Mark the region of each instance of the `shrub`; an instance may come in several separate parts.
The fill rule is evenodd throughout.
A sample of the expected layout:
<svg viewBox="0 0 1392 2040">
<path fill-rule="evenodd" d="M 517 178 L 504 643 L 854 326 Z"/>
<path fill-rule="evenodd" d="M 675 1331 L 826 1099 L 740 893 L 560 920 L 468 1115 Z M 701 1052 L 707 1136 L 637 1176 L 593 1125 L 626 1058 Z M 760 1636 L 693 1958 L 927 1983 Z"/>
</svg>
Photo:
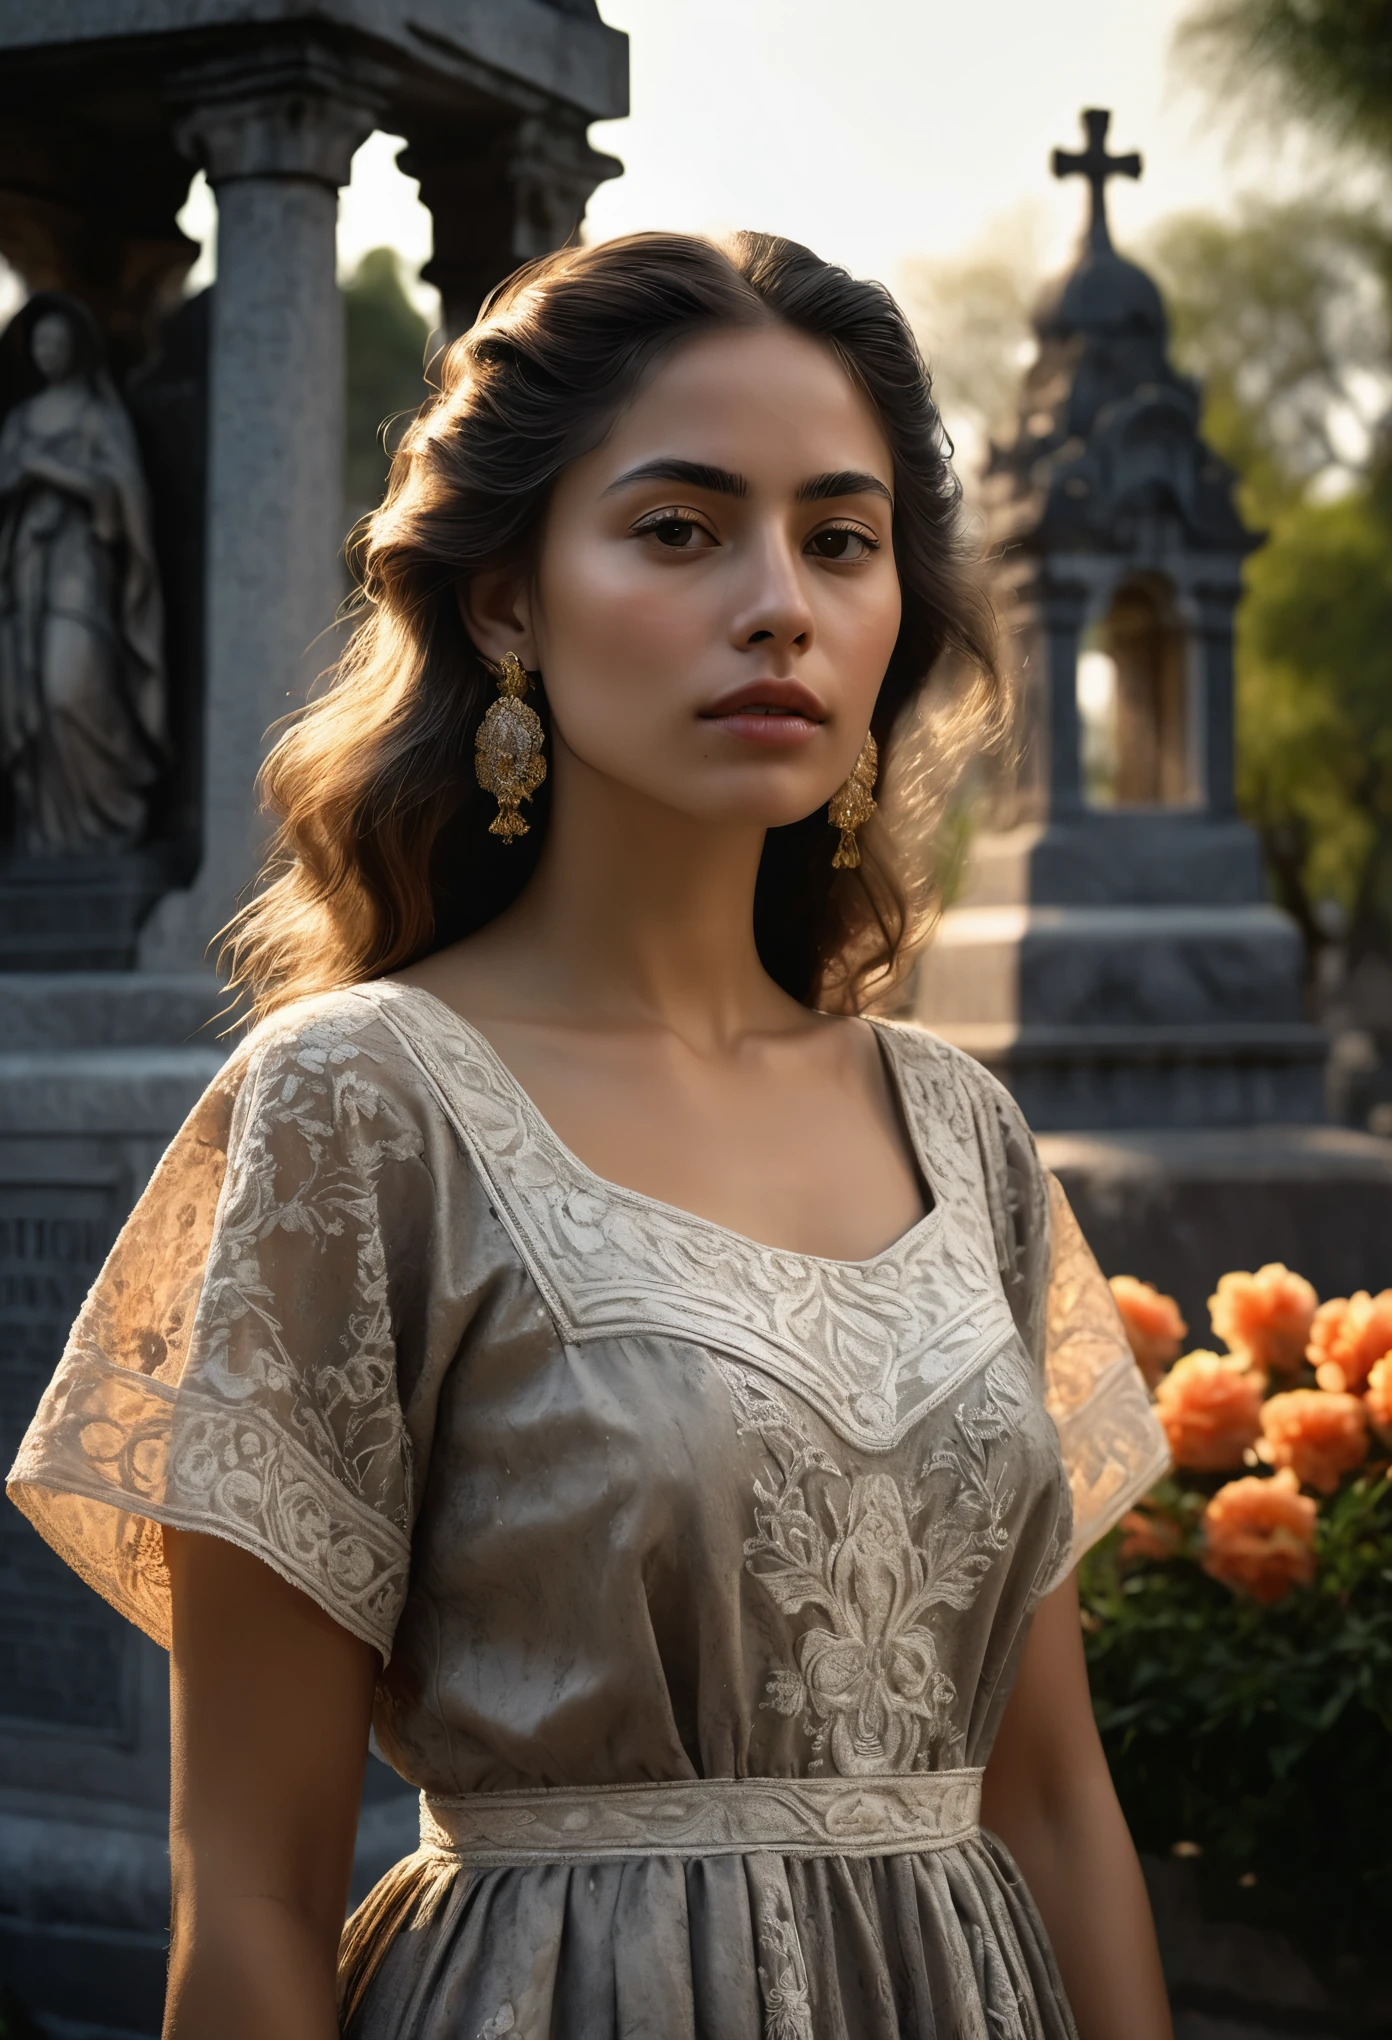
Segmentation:
<svg viewBox="0 0 1392 2040">
<path fill-rule="evenodd" d="M 1282 1267 L 1225 1279 L 1211 1305 L 1215 1331 L 1233 1341 L 1232 1353 L 1181 1358 L 1155 1388 L 1178 1465 L 1083 1562 L 1080 1578 L 1085 1636 L 1096 1714 L 1124 1810 L 1142 1850 L 1193 1855 L 1209 1910 L 1282 1929 L 1329 1975 L 1392 1978 L 1385 1921 L 1392 1906 L 1392 1495 L 1383 1403 L 1392 1416 L 1392 1292 L 1315 1307 L 1313 1292 Z M 1252 1419 L 1234 1377 L 1248 1384 L 1261 1434 L 1237 1454 L 1244 1471 L 1230 1478 L 1234 1441 Z M 1315 1385 L 1336 1343 L 1343 1354 L 1338 1384 Z M 1293 1323 L 1303 1316 L 1309 1337 L 1304 1356 L 1292 1356 Z M 1362 1394 L 1344 1389 L 1357 1374 Z"/>
</svg>

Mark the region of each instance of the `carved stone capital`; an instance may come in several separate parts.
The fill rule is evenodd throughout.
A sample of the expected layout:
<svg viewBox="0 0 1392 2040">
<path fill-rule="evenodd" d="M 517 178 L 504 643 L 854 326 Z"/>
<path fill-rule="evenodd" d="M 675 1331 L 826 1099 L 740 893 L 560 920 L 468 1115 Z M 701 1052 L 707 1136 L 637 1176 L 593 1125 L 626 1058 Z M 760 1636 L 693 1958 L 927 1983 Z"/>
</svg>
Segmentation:
<svg viewBox="0 0 1392 2040">
<path fill-rule="evenodd" d="M 353 153 L 376 127 L 385 75 L 363 64 L 348 65 L 315 45 L 304 45 L 259 56 L 210 63 L 181 75 L 174 89 L 177 113 L 173 134 L 180 149 L 203 168 L 213 186 L 248 178 L 308 180 L 336 189 L 348 181 Z"/>
<path fill-rule="evenodd" d="M 584 117 L 559 107 L 545 113 L 505 122 L 458 124 L 413 136 L 409 147 L 398 159 L 401 169 L 420 181 L 421 197 L 433 214 L 435 251 L 422 276 L 441 290 L 447 331 L 457 335 L 472 322 L 486 293 L 522 263 L 563 245 L 576 235 L 595 185 L 621 172 L 622 164 L 590 147 Z"/>
<path fill-rule="evenodd" d="M 578 233 L 590 197 L 598 184 L 623 172 L 619 160 L 595 150 L 589 143 L 584 123 L 539 116 L 526 117 L 518 126 L 512 149 L 509 169 L 517 200 L 513 245 L 519 262 L 537 257 L 565 244 Z"/>
</svg>

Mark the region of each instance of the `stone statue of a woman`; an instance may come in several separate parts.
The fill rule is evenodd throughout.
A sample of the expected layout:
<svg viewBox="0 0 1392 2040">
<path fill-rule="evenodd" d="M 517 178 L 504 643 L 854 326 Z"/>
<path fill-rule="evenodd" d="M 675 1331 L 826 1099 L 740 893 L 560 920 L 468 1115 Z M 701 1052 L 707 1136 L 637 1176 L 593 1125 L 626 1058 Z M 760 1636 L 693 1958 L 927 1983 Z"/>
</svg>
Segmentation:
<svg viewBox="0 0 1392 2040">
<path fill-rule="evenodd" d="M 7 790 L 13 848 L 40 857 L 134 843 L 145 830 L 149 789 L 163 768 L 165 696 L 160 593 L 151 540 L 148 497 L 132 427 L 103 363 L 101 340 L 85 305 L 59 293 L 42 293 L 20 309 L 6 338 L 33 392 L 11 407 L 0 431 L 0 776 Z"/>
</svg>

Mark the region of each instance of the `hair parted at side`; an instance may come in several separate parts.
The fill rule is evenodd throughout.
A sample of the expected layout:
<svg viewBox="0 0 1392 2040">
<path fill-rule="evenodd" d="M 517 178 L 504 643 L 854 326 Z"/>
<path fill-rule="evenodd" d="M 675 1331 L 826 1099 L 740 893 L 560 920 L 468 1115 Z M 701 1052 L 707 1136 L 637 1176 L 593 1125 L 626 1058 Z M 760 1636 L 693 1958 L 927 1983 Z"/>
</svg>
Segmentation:
<svg viewBox="0 0 1392 2040">
<path fill-rule="evenodd" d="M 936 902 L 921 827 L 968 756 L 1005 729 L 991 612 L 960 534 L 960 491 L 922 357 L 893 297 L 785 239 L 744 232 L 723 246 L 693 236 L 647 233 L 557 252 L 525 266 L 492 293 L 475 325 L 444 354 L 439 389 L 406 431 L 393 461 L 387 496 L 354 541 L 365 612 L 328 686 L 277 739 L 258 784 L 279 825 L 260 891 L 229 926 L 223 958 L 258 1016 L 309 993 L 374 979 L 484 926 L 517 897 L 533 872 L 547 831 L 549 780 L 534 799 L 529 835 L 509 847 L 487 832 L 493 805 L 474 782 L 474 736 L 495 689 L 461 620 L 456 588 L 500 556 L 526 560 L 560 473 L 599 443 L 650 372 L 674 346 L 704 331 L 783 323 L 829 347 L 875 408 L 894 458 L 894 543 L 903 618 L 871 724 L 883 759 L 880 812 L 863 832 L 860 868 L 833 870 L 837 839 L 823 811 L 768 833 L 756 886 L 755 929 L 760 958 L 777 983 L 805 1004 L 854 1007 L 891 984 Z M 958 681 L 936 704 L 933 677 L 949 667 Z M 547 723 L 543 676 L 533 702 Z"/>
</svg>

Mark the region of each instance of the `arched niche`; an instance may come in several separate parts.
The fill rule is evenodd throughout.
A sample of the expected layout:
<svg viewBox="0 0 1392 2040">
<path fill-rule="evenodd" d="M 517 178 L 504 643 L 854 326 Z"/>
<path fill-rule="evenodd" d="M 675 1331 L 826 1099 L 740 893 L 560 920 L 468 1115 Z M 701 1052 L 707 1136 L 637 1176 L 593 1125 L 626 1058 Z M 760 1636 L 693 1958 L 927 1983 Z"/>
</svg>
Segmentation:
<svg viewBox="0 0 1392 2040">
<path fill-rule="evenodd" d="M 1113 588 L 1106 609 L 1087 624 L 1080 640 L 1076 681 L 1083 792 L 1088 805 L 1101 808 L 1186 807 L 1201 801 L 1196 670 L 1192 632 L 1180 609 L 1173 584 L 1163 574 L 1129 573 Z"/>
</svg>

